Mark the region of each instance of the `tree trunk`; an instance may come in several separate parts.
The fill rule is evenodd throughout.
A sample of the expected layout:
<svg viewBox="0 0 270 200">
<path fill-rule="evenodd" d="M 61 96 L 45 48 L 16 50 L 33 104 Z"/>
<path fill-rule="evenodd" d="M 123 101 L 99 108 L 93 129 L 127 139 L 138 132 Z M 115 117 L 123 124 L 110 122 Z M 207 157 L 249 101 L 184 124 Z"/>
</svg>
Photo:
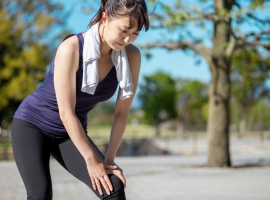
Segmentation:
<svg viewBox="0 0 270 200">
<path fill-rule="evenodd" d="M 212 79 L 210 84 L 209 93 L 209 109 L 208 130 L 209 142 L 208 157 L 208 161 L 207 165 L 210 167 L 227 167 L 231 165 L 230 159 L 229 146 L 229 136 L 230 114 L 229 106 L 230 98 L 230 74 L 231 58 L 227 57 L 225 52 L 226 44 L 228 44 L 230 37 L 230 21 L 225 21 L 218 20 L 214 22 L 214 30 L 213 47 L 211 57 L 211 63 L 209 63 L 212 75 Z M 221 13 L 223 9 L 231 10 L 230 0 L 215 0 L 215 10 L 216 14 Z"/>
</svg>

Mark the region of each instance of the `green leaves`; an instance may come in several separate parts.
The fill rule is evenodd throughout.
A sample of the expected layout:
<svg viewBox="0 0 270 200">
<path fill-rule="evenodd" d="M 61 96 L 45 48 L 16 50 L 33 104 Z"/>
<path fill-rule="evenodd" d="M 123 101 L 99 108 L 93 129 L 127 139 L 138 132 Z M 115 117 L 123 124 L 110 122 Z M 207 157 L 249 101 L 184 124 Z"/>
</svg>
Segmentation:
<svg viewBox="0 0 270 200">
<path fill-rule="evenodd" d="M 3 0 L 0 4 L 0 122 L 5 119 L 11 119 L 12 115 L 19 104 L 28 94 L 35 90 L 38 85 L 44 80 L 46 70 L 46 66 L 50 63 L 52 55 L 51 53 L 60 42 L 61 34 L 57 34 L 54 30 L 54 34 L 52 37 L 51 33 L 56 26 L 64 31 L 65 14 L 59 4 L 48 1 L 18 0 L 16 1 L 10 0 Z"/>
<path fill-rule="evenodd" d="M 270 57 L 264 58 L 261 56 L 259 51 L 253 48 L 249 48 L 240 50 L 234 55 L 231 75 L 232 87 L 232 94 L 233 100 L 237 105 L 235 112 L 240 119 L 248 120 L 249 114 L 255 105 L 263 99 L 270 97 L 270 90 L 266 83 L 269 77 L 270 69 Z"/>
<path fill-rule="evenodd" d="M 157 125 L 168 120 L 176 117 L 176 111 L 175 107 L 176 101 L 176 92 L 175 83 L 171 76 L 165 73 L 161 72 L 157 72 L 150 76 L 144 76 L 144 83 L 140 85 L 140 91 L 138 95 L 142 103 L 142 108 L 145 112 L 145 119 L 150 123 Z"/>
<path fill-rule="evenodd" d="M 207 115 L 204 108 L 207 106 L 208 100 L 208 86 L 205 84 L 199 81 L 194 80 L 190 80 L 178 78 L 176 81 L 177 91 L 178 95 L 177 96 L 177 103 L 178 117 L 183 123 L 196 124 L 201 124 L 206 123 L 207 119 Z"/>
<path fill-rule="evenodd" d="M 251 0 L 251 2 L 249 8 L 252 10 L 260 8 L 261 9 L 266 9 L 266 4 L 267 0 Z"/>
</svg>

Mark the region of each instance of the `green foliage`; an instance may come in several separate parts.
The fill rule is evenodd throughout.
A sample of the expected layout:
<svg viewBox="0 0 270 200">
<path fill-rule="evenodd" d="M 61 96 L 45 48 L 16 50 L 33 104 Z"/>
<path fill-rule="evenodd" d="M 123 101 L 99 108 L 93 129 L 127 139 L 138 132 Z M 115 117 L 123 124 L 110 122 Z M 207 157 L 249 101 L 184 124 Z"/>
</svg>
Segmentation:
<svg viewBox="0 0 270 200">
<path fill-rule="evenodd" d="M 114 110 L 115 106 L 113 102 L 109 101 L 104 102 L 100 103 L 99 103 L 95 108 L 88 113 L 88 125 L 89 123 L 90 127 L 95 126 L 107 126 L 111 127 L 112 124 L 114 119 Z M 129 118 L 127 124 L 131 124 L 131 121 L 135 119 L 136 120 L 137 120 L 139 124 L 145 124 L 145 122 L 143 118 L 143 111 L 139 109 L 135 109 L 131 108 L 129 112 Z"/>
<path fill-rule="evenodd" d="M 186 51 L 190 50 L 202 56 L 208 64 L 212 77 L 209 89 L 209 97 L 210 101 L 209 106 L 209 120 L 208 124 L 209 138 L 209 152 L 207 166 L 216 167 L 220 167 L 231 166 L 229 146 L 229 133 L 228 133 L 230 121 L 230 109 L 229 105 L 231 84 L 230 77 L 231 59 L 236 49 L 242 49 L 248 46 L 257 47 L 261 46 L 268 50 L 270 49 L 269 40 L 269 11 L 269 1 L 249 0 L 251 1 L 213 0 L 187 1 L 175 0 L 173 1 L 163 1 L 160 5 L 151 22 L 153 27 L 164 29 L 173 37 L 176 34 L 171 31 L 177 31 L 178 38 L 173 38 L 154 41 L 144 46 L 145 49 L 156 48 L 164 48 L 168 50 L 182 50 Z M 257 12 L 262 11 L 268 8 L 263 14 Z"/>
<path fill-rule="evenodd" d="M 270 96 L 270 89 L 265 82 L 268 80 L 270 71 L 270 57 L 263 58 L 258 50 L 254 49 L 247 48 L 236 52 L 233 58 L 232 70 L 231 74 L 232 88 L 232 96 L 235 106 L 235 110 L 233 111 L 239 119 L 247 121 L 250 115 L 249 114 L 251 110 L 260 100 Z"/>
<path fill-rule="evenodd" d="M 251 0 L 250 7 L 249 5 L 250 9 L 265 8 L 266 8 L 265 3 L 267 3 L 267 0 Z"/>
<path fill-rule="evenodd" d="M 255 105 L 250 108 L 246 118 L 246 128 L 252 129 L 253 128 L 258 126 L 261 128 L 269 128 L 270 126 L 270 107 L 269 98 L 260 98 L 262 99 L 258 99 Z M 234 100 L 236 99 L 232 99 L 231 102 L 231 112 L 232 124 L 239 125 L 242 119 L 241 117 L 242 117 L 239 112 L 239 103 Z"/>
<path fill-rule="evenodd" d="M 262 99 L 251 109 L 248 119 L 248 122 L 249 126 L 254 126 L 258 125 L 262 127 L 270 127 L 270 109 L 269 100 L 266 98 Z"/>
<path fill-rule="evenodd" d="M 180 79 L 180 78 L 176 80 L 177 89 L 178 93 L 177 98 L 177 102 L 178 118 L 181 122 L 191 124 L 205 124 L 207 120 L 207 113 L 205 110 L 206 106 L 207 108 L 208 96 L 208 90 L 207 85 L 199 81 L 194 80 Z"/>
<path fill-rule="evenodd" d="M 239 30 L 239 25 L 247 23 L 255 22 L 256 23 L 260 21 L 259 16 L 257 19 L 248 17 L 247 14 L 251 14 L 256 11 L 263 10 L 269 10 L 269 1 L 263 0 L 234 1 L 224 1 L 223 5 L 224 4 L 233 4 L 235 7 L 232 9 L 216 9 L 214 12 L 214 5 L 216 1 L 212 0 L 188 1 L 179 0 L 167 1 L 151 0 L 150 5 L 157 3 L 158 7 L 157 11 L 155 13 L 151 18 L 153 27 L 166 28 L 169 32 L 178 30 L 180 37 L 181 35 L 181 40 L 186 39 L 190 40 L 191 39 L 197 41 L 206 39 L 213 35 L 213 29 L 209 28 L 211 23 L 219 20 L 224 21 L 233 21 L 236 26 L 232 26 L 234 32 L 238 34 L 242 34 L 241 28 Z M 201 34 L 195 34 L 190 32 L 191 25 L 196 27 L 200 30 L 208 31 L 212 34 L 203 35 L 203 31 Z M 268 19 L 264 21 L 269 21 L 269 17 L 263 17 Z"/>
<path fill-rule="evenodd" d="M 145 120 L 154 125 L 158 126 L 159 124 L 168 120 L 176 118 L 177 114 L 175 106 L 176 104 L 176 94 L 175 81 L 171 77 L 171 76 L 162 72 L 157 72 L 152 75 L 144 77 L 143 84 L 140 84 L 140 91 L 138 95 L 139 98 L 142 103 L 142 109 L 144 110 L 144 114 Z"/>
<path fill-rule="evenodd" d="M 107 102 L 103 102 L 98 104 L 94 109 L 89 112 L 88 117 L 88 123 L 90 126 L 95 125 L 110 125 L 113 123 L 114 111 L 114 104 L 108 101 Z"/>
<path fill-rule="evenodd" d="M 49 63 L 52 55 L 52 52 L 60 41 L 59 39 L 62 38 L 62 33 L 66 34 L 65 30 L 58 34 L 54 31 L 54 34 L 50 34 L 54 28 L 58 27 L 62 29 L 66 18 L 60 4 L 49 1 L 15 0 L 3 0 L 0 4 L 0 67 L 0 122 L 4 120 L 10 121 L 15 111 L 20 103 L 27 95 L 33 91 L 44 78 L 46 67 Z"/>
</svg>

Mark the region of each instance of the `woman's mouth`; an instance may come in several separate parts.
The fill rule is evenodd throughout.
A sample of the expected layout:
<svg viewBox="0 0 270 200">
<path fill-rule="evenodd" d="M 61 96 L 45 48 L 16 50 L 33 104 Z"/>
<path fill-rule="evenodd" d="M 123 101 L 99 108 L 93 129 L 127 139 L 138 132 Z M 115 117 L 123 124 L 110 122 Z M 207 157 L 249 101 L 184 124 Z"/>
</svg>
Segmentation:
<svg viewBox="0 0 270 200">
<path fill-rule="evenodd" d="M 119 45 L 119 46 L 124 47 L 126 45 L 124 44 L 116 43 Z"/>
</svg>

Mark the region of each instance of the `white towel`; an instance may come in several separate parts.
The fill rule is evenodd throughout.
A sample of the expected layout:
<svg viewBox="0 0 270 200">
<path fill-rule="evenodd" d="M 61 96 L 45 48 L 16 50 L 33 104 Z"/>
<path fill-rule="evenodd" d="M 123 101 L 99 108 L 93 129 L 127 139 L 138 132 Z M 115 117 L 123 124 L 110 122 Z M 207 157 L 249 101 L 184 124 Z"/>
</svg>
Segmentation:
<svg viewBox="0 0 270 200">
<path fill-rule="evenodd" d="M 98 68 L 98 60 L 100 57 L 100 41 L 98 29 L 100 23 L 97 23 L 88 30 L 85 36 L 83 50 L 83 79 L 81 91 L 91 94 L 94 94 L 99 81 Z M 112 50 L 111 56 L 112 62 L 116 69 L 117 78 L 121 89 L 121 100 L 128 98 L 133 94 L 133 84 L 129 64 L 125 48 L 121 49 L 123 50 L 118 51 Z"/>
</svg>

